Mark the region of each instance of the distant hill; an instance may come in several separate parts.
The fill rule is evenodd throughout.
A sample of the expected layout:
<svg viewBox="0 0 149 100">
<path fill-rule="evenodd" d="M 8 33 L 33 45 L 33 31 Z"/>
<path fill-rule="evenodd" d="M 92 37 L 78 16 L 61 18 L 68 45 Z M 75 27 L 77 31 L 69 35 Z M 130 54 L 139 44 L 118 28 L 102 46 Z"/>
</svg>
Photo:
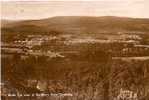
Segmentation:
<svg viewBox="0 0 149 100">
<path fill-rule="evenodd" d="M 1 28 L 2 30 L 2 34 L 5 33 L 31 33 L 35 34 L 40 33 L 38 34 L 44 33 L 48 33 L 52 31 L 58 31 L 64 33 L 93 33 L 112 32 L 125 32 L 132 31 L 145 32 L 149 32 L 149 19 L 137 18 L 118 17 L 110 16 L 97 17 L 81 16 L 57 16 L 59 17 L 54 17 L 45 19 L 37 20 L 32 20 L 14 21 L 8 21 L 4 20 L 0 21 L 2 22 Z"/>
</svg>

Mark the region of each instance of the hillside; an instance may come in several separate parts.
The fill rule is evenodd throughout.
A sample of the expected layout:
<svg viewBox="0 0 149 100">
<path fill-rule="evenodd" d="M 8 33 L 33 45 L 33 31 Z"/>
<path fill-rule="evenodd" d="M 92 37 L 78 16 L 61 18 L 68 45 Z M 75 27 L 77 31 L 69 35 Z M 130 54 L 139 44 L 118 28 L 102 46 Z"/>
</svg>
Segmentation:
<svg viewBox="0 0 149 100">
<path fill-rule="evenodd" d="M 79 16 L 60 16 L 58 17 L 54 17 L 45 19 L 37 20 L 32 20 L 16 21 L 12 21 L 10 22 L 5 20 L 4 22 L 2 19 L 2 33 L 35 33 L 48 33 L 51 31 L 59 31 L 63 33 L 93 33 L 112 32 L 126 32 L 130 31 L 147 32 L 149 31 L 149 19 L 137 18 L 118 17 L 111 16 L 97 17 Z"/>
<path fill-rule="evenodd" d="M 62 16 L 60 17 L 56 17 L 38 20 L 30 20 L 14 21 L 2 20 L 1 50 L 2 82 L 4 84 L 2 88 L 2 95 L 5 99 L 10 100 L 18 99 L 19 100 L 28 100 L 28 98 L 31 100 L 75 100 L 149 100 L 149 28 L 149 19 L 144 19 L 120 17 L 108 16 L 101 17 L 73 16 Z M 56 94 L 54 97 L 52 95 L 44 96 L 34 96 L 31 94 L 39 94 L 37 93 L 45 94 L 43 93 Z M 56 96 L 57 94 L 60 95 L 64 93 L 69 93 L 73 95 L 68 97 L 62 96 Z M 13 92 L 16 97 L 12 96 L 8 98 L 7 94 L 12 94 Z M 29 94 L 28 97 L 24 95 L 17 97 L 17 94 Z"/>
</svg>

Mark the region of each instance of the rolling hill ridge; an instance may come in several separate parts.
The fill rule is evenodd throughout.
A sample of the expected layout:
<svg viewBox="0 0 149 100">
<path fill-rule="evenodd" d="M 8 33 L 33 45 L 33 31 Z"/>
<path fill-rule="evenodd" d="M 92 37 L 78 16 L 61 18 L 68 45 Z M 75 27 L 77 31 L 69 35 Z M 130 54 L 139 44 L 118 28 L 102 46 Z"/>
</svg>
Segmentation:
<svg viewBox="0 0 149 100">
<path fill-rule="evenodd" d="M 34 20 L 15 21 L 6 21 L 1 20 L 2 24 L 1 30 L 2 28 L 2 33 L 35 33 L 47 33 L 51 31 L 59 31 L 63 33 L 93 33 L 112 32 L 127 32 L 131 31 L 144 32 L 149 32 L 149 19 L 137 18 L 118 17 L 112 16 L 95 17 L 83 16 L 56 16 L 58 17 L 46 18 L 48 19 Z"/>
</svg>

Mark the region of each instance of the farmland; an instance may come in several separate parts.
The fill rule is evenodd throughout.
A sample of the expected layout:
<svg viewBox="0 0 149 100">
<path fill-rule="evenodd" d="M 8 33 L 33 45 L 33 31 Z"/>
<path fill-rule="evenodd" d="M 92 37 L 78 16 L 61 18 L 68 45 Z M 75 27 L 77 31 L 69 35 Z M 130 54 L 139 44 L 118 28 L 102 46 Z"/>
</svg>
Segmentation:
<svg viewBox="0 0 149 100">
<path fill-rule="evenodd" d="M 121 100 L 123 93 L 127 92 L 129 96 L 126 100 L 149 100 L 149 36 L 148 31 L 149 19 L 134 19 L 130 18 L 108 17 L 95 18 L 85 17 L 54 17 L 54 18 L 39 20 L 31 21 L 13 22 L 9 24 L 5 23 L 2 27 L 1 55 L 2 69 L 2 90 L 3 98 L 12 99 L 12 98 L 16 99 L 17 98 L 31 100 L 100 100 Z M 36 96 L 10 97 L 5 96 L 10 93 L 19 94 L 25 94 L 46 93 L 51 94 L 50 96 L 40 97 Z M 73 94 L 66 96 L 51 96 L 58 93 L 65 94 Z"/>
</svg>

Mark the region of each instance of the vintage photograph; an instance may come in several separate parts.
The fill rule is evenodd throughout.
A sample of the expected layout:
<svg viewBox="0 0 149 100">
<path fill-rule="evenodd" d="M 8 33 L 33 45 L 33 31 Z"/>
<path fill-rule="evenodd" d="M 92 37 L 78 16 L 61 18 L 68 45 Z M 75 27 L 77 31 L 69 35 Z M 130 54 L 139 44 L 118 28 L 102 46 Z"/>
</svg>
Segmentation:
<svg viewBox="0 0 149 100">
<path fill-rule="evenodd" d="M 23 0 L 25 1 L 6 0 L 1 1 L 1 78 L 1 85 L 0 83 L 1 91 L 1 100 L 149 100 L 149 0 L 102 0 L 94 1 L 88 0 L 76 1 L 72 0 L 58 1 L 35 1 Z"/>
</svg>

